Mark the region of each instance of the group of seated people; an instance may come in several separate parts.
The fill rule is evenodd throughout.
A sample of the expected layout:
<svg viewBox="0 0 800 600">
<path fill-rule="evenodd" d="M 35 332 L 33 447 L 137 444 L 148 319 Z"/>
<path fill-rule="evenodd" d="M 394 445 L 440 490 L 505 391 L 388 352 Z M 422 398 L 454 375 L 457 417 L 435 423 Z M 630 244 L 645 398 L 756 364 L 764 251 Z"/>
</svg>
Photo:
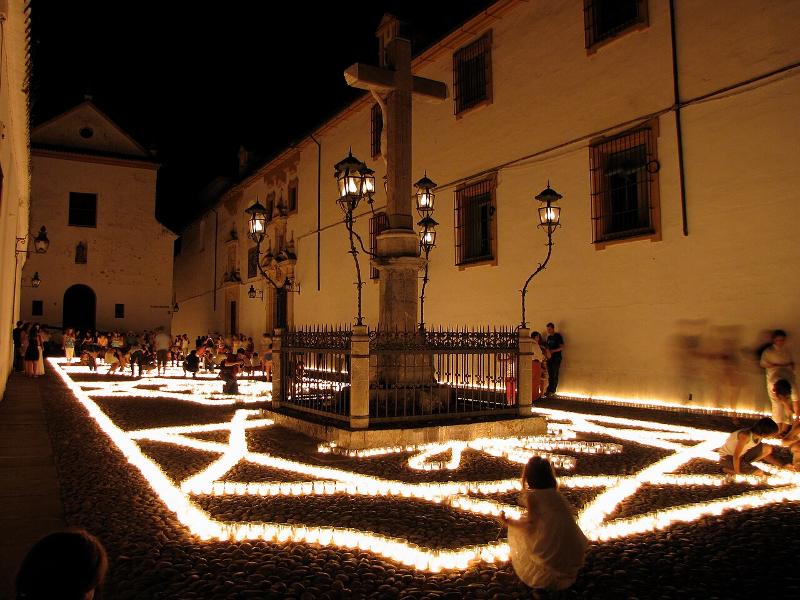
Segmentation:
<svg viewBox="0 0 800 600">
<path fill-rule="evenodd" d="M 137 334 L 129 331 L 126 335 L 116 332 L 107 333 L 87 331 L 82 334 L 67 328 L 63 337 L 63 346 L 67 360 L 71 363 L 74 357 L 78 357 L 79 362 L 93 371 L 103 364 L 109 367 L 107 373 L 123 372 L 130 367 L 131 376 L 141 376 L 154 370 L 166 373 L 166 363 L 182 367 L 185 375 L 191 373 L 194 378 L 202 367 L 207 373 L 219 369 L 222 376 L 234 370 L 236 375 L 261 375 L 270 379 L 272 375 L 271 341 L 266 336 L 261 345 L 266 349 L 260 354 L 254 350 L 253 339 L 238 335 L 228 339 L 221 336 L 201 336 L 196 339 L 194 348 L 190 350 L 188 334 L 181 334 L 171 338 L 163 330 L 147 331 Z"/>
</svg>

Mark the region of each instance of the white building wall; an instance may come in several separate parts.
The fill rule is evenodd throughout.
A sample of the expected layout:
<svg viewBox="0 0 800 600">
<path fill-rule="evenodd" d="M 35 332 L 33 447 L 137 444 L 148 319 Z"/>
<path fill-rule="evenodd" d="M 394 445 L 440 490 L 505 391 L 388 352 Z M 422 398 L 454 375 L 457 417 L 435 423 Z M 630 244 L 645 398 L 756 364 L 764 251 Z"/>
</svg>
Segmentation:
<svg viewBox="0 0 800 600">
<path fill-rule="evenodd" d="M 36 230 L 43 224 L 47 227 L 50 244 L 49 252 L 31 256 L 23 273 L 28 283 L 34 272 L 38 272 L 42 281 L 39 288 L 23 287 L 22 311 L 23 319 L 60 327 L 62 323 L 64 293 L 72 284 L 88 285 L 96 294 L 96 327 L 100 330 L 141 330 L 170 325 L 172 298 L 172 251 L 174 236 L 155 219 L 155 191 L 157 170 L 151 165 L 111 164 L 105 161 L 60 158 L 33 153 L 31 227 Z M 97 193 L 97 227 L 68 226 L 69 192 Z M 83 240 L 87 245 L 87 264 L 75 264 L 76 245 Z M 34 317 L 31 313 L 33 300 L 43 300 L 44 315 Z M 124 304 L 124 318 L 115 318 L 116 303 Z"/>
<path fill-rule="evenodd" d="M 27 89 L 28 35 L 29 23 L 22 0 L 10 0 L 4 4 L 4 18 L 0 25 L 0 41 L 3 51 L 0 55 L 0 72 L 2 76 L 0 87 L 0 168 L 2 172 L 2 186 L 0 190 L 0 294 L 0 349 L 0 397 L 2 399 L 13 362 L 12 328 L 19 317 L 20 275 L 26 254 L 16 254 L 15 249 L 26 249 L 24 242 L 17 245 L 17 238 L 25 237 L 28 232 L 28 212 L 30 192 L 29 163 L 28 96 Z"/>
<path fill-rule="evenodd" d="M 514 325 L 520 322 L 520 288 L 545 254 L 545 234 L 536 228 L 538 203 L 533 198 L 549 182 L 564 196 L 562 218 L 551 263 L 528 288 L 528 321 L 535 330 L 554 320 L 567 341 L 559 391 L 580 394 L 762 409 L 768 406 L 762 373 L 752 355 L 767 330 L 781 327 L 800 337 L 799 280 L 793 276 L 800 252 L 793 230 L 800 216 L 796 162 L 800 125 L 796 104 L 800 87 L 796 33 L 800 28 L 800 2 L 761 4 L 737 0 L 721 10 L 719 3 L 676 2 L 676 28 L 681 96 L 683 136 L 688 235 L 683 234 L 668 1 L 649 0 L 649 26 L 616 38 L 590 54 L 584 46 L 583 4 L 573 1 L 518 3 L 495 20 L 474 21 L 422 60 L 414 73 L 446 82 L 452 91 L 452 51 L 492 29 L 493 102 L 456 118 L 451 100 L 438 104 L 414 100 L 413 181 L 426 173 L 439 184 L 435 217 L 440 224 L 426 296 L 426 322 L 431 325 Z M 307 140 L 300 154 L 300 210 L 287 221 L 297 240 L 297 277 L 303 292 L 294 298 L 293 324 L 351 323 L 355 314 L 355 275 L 334 191 L 333 165 L 349 151 L 375 169 L 378 182 L 385 172 L 382 162 L 369 159 L 369 106 L 366 100 L 315 133 L 322 146 L 321 289 L 317 292 L 316 227 L 317 146 Z M 649 117 L 657 120 L 661 241 L 627 241 L 599 249 L 592 243 L 589 144 L 600 136 L 624 131 Z M 488 170 L 497 170 L 497 264 L 455 267 L 453 221 L 455 184 Z M 369 261 L 361 254 L 366 323 L 377 326 L 377 286 L 368 280 Z M 255 187 L 243 185 L 242 209 L 254 200 Z M 360 217 L 356 227 L 368 244 L 367 217 Z M 379 185 L 375 210 L 386 203 Z M 733 348 L 732 361 L 721 358 Z"/>
</svg>

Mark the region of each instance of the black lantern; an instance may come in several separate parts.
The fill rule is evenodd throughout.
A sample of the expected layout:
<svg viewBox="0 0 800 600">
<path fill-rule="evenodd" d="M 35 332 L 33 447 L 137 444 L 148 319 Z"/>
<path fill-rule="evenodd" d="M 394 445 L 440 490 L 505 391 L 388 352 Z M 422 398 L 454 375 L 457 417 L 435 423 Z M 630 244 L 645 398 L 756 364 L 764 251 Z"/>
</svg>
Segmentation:
<svg viewBox="0 0 800 600">
<path fill-rule="evenodd" d="M 262 243 L 265 236 L 268 217 L 266 208 L 257 201 L 244 211 L 250 216 L 248 222 L 248 234 L 250 238 L 258 244 Z"/>
<path fill-rule="evenodd" d="M 39 276 L 38 272 L 39 271 L 35 272 L 31 280 L 31 285 L 33 288 L 37 288 L 41 285 L 41 280 Z"/>
<path fill-rule="evenodd" d="M 416 208 L 420 216 L 424 218 L 430 216 L 434 209 L 434 205 L 435 195 L 433 191 L 437 186 L 432 180 L 428 178 L 426 172 L 424 177 L 414 184 L 417 190 L 415 195 L 416 201 Z"/>
<path fill-rule="evenodd" d="M 360 171 L 362 178 L 362 194 L 368 198 L 371 199 L 375 192 L 375 172 L 364 163 Z"/>
<path fill-rule="evenodd" d="M 34 246 L 35 252 L 41 254 L 46 253 L 49 247 L 49 240 L 47 236 L 47 232 L 45 226 L 42 226 L 38 234 L 34 239 Z"/>
<path fill-rule="evenodd" d="M 359 201 L 365 194 L 367 186 L 365 183 L 365 172 L 367 169 L 366 165 L 352 155 L 351 150 L 347 157 L 335 165 L 335 176 L 337 180 L 339 193 L 339 200 L 337 201 L 342 209 L 345 213 L 352 211 L 357 207 Z M 372 192 L 374 192 L 374 172 L 372 172 L 371 184 Z"/>
<path fill-rule="evenodd" d="M 256 290 L 253 285 L 251 285 L 247 293 L 247 294 L 250 299 L 254 299 L 257 297 L 263 300 L 263 296 L 264 294 L 263 290 Z"/>
<path fill-rule="evenodd" d="M 172 307 L 172 312 L 175 313 L 179 311 L 179 306 L 177 302 L 174 302 L 173 306 Z"/>
<path fill-rule="evenodd" d="M 436 232 L 435 229 L 438 224 L 431 216 L 426 216 L 417 223 L 421 227 L 420 234 L 420 246 L 427 256 L 431 249 L 435 247 Z"/>
<path fill-rule="evenodd" d="M 545 228 L 552 231 L 560 225 L 560 207 L 553 205 L 563 197 L 550 187 L 548 182 L 547 188 L 534 198 L 544 205 L 538 209 L 540 222 L 539 227 Z"/>
</svg>

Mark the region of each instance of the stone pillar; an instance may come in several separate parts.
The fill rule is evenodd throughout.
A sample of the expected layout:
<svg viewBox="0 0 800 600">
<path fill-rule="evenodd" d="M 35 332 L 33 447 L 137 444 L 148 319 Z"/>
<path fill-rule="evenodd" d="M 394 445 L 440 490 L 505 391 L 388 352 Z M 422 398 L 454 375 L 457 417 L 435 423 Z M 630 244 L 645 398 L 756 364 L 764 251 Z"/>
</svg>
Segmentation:
<svg viewBox="0 0 800 600">
<path fill-rule="evenodd" d="M 517 389 L 518 393 L 517 408 L 518 415 L 524 417 L 531 416 L 533 384 L 532 381 L 532 374 L 533 344 L 535 343 L 531 337 L 531 330 L 526 328 L 522 328 L 518 330 L 519 340 L 519 362 L 517 376 Z"/>
<path fill-rule="evenodd" d="M 283 366 L 281 353 L 282 335 L 283 330 L 279 328 L 274 329 L 272 353 L 273 358 L 272 379 L 272 405 L 275 409 L 280 408 L 281 404 L 282 390 L 281 386 L 282 380 L 282 374 Z"/>
<path fill-rule="evenodd" d="M 369 339 L 366 326 L 353 326 L 352 331 L 350 354 L 350 427 L 354 429 L 366 429 L 369 425 L 370 364 L 369 351 Z"/>
</svg>

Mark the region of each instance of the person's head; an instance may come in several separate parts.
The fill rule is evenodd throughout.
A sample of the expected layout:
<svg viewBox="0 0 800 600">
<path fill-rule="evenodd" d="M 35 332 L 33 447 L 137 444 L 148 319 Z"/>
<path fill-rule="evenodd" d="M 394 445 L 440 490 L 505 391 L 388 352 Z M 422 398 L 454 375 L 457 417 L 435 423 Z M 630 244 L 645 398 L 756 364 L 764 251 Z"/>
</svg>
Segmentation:
<svg viewBox="0 0 800 600">
<path fill-rule="evenodd" d="M 762 437 L 770 437 L 776 435 L 780 429 L 773 419 L 765 417 L 760 419 L 750 428 L 753 434 Z"/>
<path fill-rule="evenodd" d="M 236 353 L 239 356 L 244 356 L 246 353 L 244 349 L 243 348 L 239 348 Z"/>
<path fill-rule="evenodd" d="M 785 331 L 781 329 L 775 329 L 772 334 L 772 341 L 775 346 L 781 347 L 785 342 L 787 335 Z"/>
<path fill-rule="evenodd" d="M 23 560 L 16 577 L 16 599 L 21 600 L 48 600 L 52 599 L 71 600 L 89 600 L 96 597 L 96 590 L 102 585 L 107 569 L 107 558 L 105 550 L 99 540 L 84 530 L 77 529 L 52 533 L 37 541 Z"/>
<path fill-rule="evenodd" d="M 533 332 L 532 332 L 531 336 L 533 340 L 538 342 L 541 341 L 541 336 L 540 332 L 536 331 L 535 331 Z"/>
<path fill-rule="evenodd" d="M 19 328 L 23 325 L 23 322 L 21 321 L 17 321 L 16 323 L 16 327 Z"/>
<path fill-rule="evenodd" d="M 790 382 L 785 379 L 780 379 L 773 384 L 773 391 L 775 395 L 779 397 L 788 399 L 791 395 L 792 391 Z"/>
<path fill-rule="evenodd" d="M 189 354 L 193 356 L 197 354 L 197 350 L 196 349 L 192 349 Z"/>
<path fill-rule="evenodd" d="M 523 479 L 529 489 L 548 489 L 557 487 L 557 483 L 553 467 L 549 461 L 539 456 L 533 456 L 528 462 L 525 467 L 523 475 Z"/>
<path fill-rule="evenodd" d="M 554 323 L 550 322 L 546 324 L 546 328 L 547 332 L 549 335 L 554 333 L 555 331 L 555 327 Z"/>
</svg>

